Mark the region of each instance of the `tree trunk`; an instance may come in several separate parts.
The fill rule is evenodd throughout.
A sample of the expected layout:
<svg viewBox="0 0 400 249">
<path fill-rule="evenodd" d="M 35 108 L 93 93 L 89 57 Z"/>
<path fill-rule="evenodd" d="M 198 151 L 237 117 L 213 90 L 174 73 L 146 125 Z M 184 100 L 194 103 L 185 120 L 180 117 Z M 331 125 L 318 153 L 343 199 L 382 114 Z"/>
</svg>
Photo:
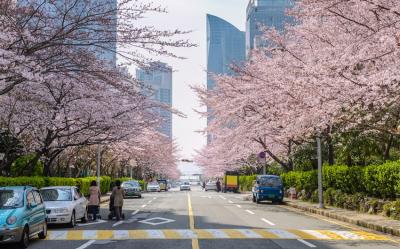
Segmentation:
<svg viewBox="0 0 400 249">
<path fill-rule="evenodd" d="M 390 159 L 390 150 L 392 146 L 393 142 L 394 136 L 391 134 L 389 138 L 389 140 L 386 146 L 384 153 L 384 157 L 383 157 L 385 161 Z"/>
</svg>

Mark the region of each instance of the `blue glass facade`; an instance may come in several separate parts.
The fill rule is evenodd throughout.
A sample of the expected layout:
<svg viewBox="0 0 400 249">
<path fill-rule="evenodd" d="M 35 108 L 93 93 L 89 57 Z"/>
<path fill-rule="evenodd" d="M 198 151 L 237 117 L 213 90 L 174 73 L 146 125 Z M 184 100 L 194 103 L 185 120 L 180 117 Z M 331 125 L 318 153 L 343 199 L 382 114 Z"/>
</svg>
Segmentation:
<svg viewBox="0 0 400 249">
<path fill-rule="evenodd" d="M 167 65 L 167 64 L 159 62 L 152 66 L 152 69 L 149 70 L 139 69 L 136 70 L 136 78 L 141 82 L 147 87 L 151 89 L 148 93 L 154 100 L 172 107 L 172 68 Z M 172 113 L 159 108 L 154 109 L 162 118 L 163 122 L 160 128 L 160 131 L 172 139 Z"/>
<path fill-rule="evenodd" d="M 233 64 L 239 65 L 245 61 L 245 32 L 241 31 L 228 22 L 218 17 L 208 14 L 206 18 L 207 20 L 207 69 L 207 89 L 213 89 L 215 84 L 212 75 L 217 74 L 231 75 L 235 72 L 232 71 L 230 66 Z M 209 133 L 207 139 L 208 143 L 211 141 L 212 137 Z M 212 117 L 208 117 L 207 122 L 209 123 Z"/>
<path fill-rule="evenodd" d="M 214 82 L 212 79 L 212 74 L 227 74 L 229 75 L 233 73 L 229 65 L 242 63 L 245 59 L 245 32 L 241 31 L 231 24 L 221 18 L 211 15 L 207 15 L 207 69 L 208 73 L 207 80 L 207 88 L 211 90 L 214 86 Z"/>
<path fill-rule="evenodd" d="M 246 55 L 248 56 L 250 50 L 265 45 L 266 41 L 261 38 L 262 34 L 261 29 L 262 26 L 274 27 L 280 31 L 284 30 L 285 23 L 292 21 L 285 13 L 286 9 L 291 7 L 293 0 L 250 0 L 246 12 Z"/>
</svg>

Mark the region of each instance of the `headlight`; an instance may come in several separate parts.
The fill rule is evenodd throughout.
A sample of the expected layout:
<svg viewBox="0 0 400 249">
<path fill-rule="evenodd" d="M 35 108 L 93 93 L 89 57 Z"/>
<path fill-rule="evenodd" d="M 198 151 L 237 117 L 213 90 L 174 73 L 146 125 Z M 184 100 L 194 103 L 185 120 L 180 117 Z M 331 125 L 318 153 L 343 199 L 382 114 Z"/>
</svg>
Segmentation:
<svg viewBox="0 0 400 249">
<path fill-rule="evenodd" d="M 282 194 L 282 190 L 280 190 L 279 193 Z"/>
<path fill-rule="evenodd" d="M 68 208 L 55 208 L 57 209 L 53 209 L 52 212 L 55 213 L 68 213 L 69 212 Z"/>
<path fill-rule="evenodd" d="M 16 223 L 17 219 L 17 217 L 15 216 L 10 216 L 7 220 L 7 224 L 12 225 Z"/>
</svg>

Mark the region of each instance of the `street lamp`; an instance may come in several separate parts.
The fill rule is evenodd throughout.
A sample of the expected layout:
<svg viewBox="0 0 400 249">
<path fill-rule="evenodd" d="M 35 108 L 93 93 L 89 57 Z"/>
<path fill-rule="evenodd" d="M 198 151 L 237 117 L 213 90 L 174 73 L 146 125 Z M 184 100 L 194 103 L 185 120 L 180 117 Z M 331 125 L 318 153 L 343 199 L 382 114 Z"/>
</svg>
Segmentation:
<svg viewBox="0 0 400 249">
<path fill-rule="evenodd" d="M 97 157 L 96 164 L 97 180 L 97 186 L 100 187 L 100 173 L 101 157 L 101 148 L 100 143 L 97 147 Z"/>
<path fill-rule="evenodd" d="M 324 208 L 323 196 L 322 179 L 322 163 L 321 144 L 321 136 L 319 132 L 318 132 L 316 140 L 317 144 L 317 151 L 318 169 L 318 195 L 319 203 L 318 208 Z"/>
</svg>

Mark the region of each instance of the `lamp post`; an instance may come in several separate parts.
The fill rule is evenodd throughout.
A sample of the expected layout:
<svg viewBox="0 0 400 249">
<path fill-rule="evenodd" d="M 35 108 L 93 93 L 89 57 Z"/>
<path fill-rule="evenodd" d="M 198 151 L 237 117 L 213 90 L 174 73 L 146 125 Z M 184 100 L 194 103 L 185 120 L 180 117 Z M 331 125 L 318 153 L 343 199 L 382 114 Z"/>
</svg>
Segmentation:
<svg viewBox="0 0 400 249">
<path fill-rule="evenodd" d="M 100 186 L 100 174 L 101 158 L 101 147 L 99 144 L 97 147 L 97 156 L 96 165 L 97 181 L 97 186 L 101 187 Z"/>
<path fill-rule="evenodd" d="M 319 132 L 316 139 L 317 143 L 317 151 L 318 169 L 318 195 L 319 203 L 318 208 L 324 208 L 323 194 L 322 179 L 322 163 L 321 144 L 321 136 Z"/>
<path fill-rule="evenodd" d="M 263 168 L 262 169 L 262 174 L 265 175 L 266 175 L 266 153 L 263 151 L 259 153 L 258 156 L 259 160 L 262 164 Z"/>
</svg>

